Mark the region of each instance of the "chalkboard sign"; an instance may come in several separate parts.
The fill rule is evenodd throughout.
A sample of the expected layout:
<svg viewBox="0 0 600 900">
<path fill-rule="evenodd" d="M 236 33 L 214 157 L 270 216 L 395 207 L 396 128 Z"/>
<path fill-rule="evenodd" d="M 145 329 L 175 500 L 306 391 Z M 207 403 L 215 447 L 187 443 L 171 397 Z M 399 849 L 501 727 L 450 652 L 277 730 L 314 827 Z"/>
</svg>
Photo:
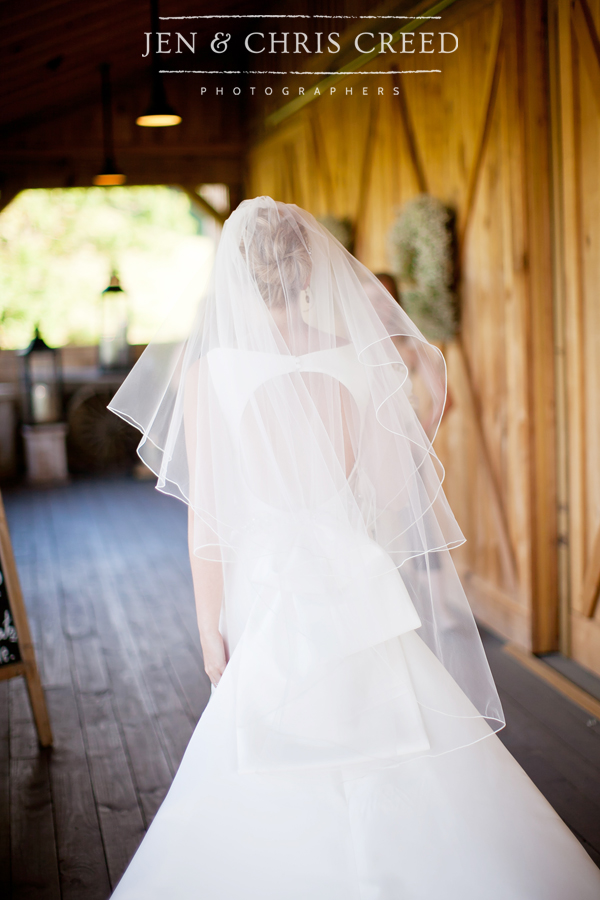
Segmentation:
<svg viewBox="0 0 600 900">
<path fill-rule="evenodd" d="M 17 632 L 13 622 L 3 570 L 0 563 L 0 666 L 16 662 L 21 662 L 21 656 L 18 641 Z"/>
<path fill-rule="evenodd" d="M 52 745 L 52 736 L 48 714 L 32 642 L 27 615 L 23 600 L 2 498 L 0 493 L 0 680 L 24 675 L 40 744 L 44 746 Z"/>
</svg>

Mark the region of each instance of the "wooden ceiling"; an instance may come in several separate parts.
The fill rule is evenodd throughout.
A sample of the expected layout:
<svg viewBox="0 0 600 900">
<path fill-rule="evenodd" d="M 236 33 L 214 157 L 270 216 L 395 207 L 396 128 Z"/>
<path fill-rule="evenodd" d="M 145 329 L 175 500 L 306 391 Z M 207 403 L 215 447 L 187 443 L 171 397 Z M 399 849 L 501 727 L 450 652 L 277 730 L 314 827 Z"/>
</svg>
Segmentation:
<svg viewBox="0 0 600 900">
<path fill-rule="evenodd" d="M 1 0 L 0 5 L 0 76 L 2 80 L 2 102 L 0 110 L 0 124 L 5 132 L 26 127 L 38 116 L 69 109 L 89 100 L 97 101 L 99 94 L 98 66 L 104 62 L 110 63 L 113 82 L 117 87 L 148 68 L 148 60 L 142 58 L 145 48 L 144 32 L 150 30 L 149 0 L 26 0 L 20 3 L 15 0 Z M 217 4 L 199 0 L 161 0 L 160 16 L 219 14 L 249 14 L 255 5 L 244 0 L 222 0 Z M 184 29 L 198 31 L 197 43 L 200 47 L 215 34 L 214 20 L 196 20 L 192 23 L 164 23 L 165 30 Z M 226 27 L 231 31 L 246 29 L 246 20 L 230 20 Z M 268 12 L 272 4 L 270 0 L 261 0 L 261 8 Z"/>
<path fill-rule="evenodd" d="M 0 207 L 24 187 L 89 184 L 102 159 L 102 141 L 99 67 L 103 62 L 111 65 L 116 152 L 130 183 L 199 183 L 205 180 L 240 181 L 244 134 L 240 104 L 231 98 L 199 103 L 199 84 L 196 76 L 170 76 L 166 79 L 169 98 L 184 117 L 183 125 L 168 129 L 145 129 L 135 126 L 135 119 L 149 103 L 150 69 L 145 53 L 145 32 L 150 31 L 150 0 L 4 0 L 0 4 L 0 73 L 2 98 L 0 109 Z M 211 5 L 203 0 L 161 0 L 160 16 L 186 16 L 208 14 L 248 15 L 256 10 L 247 0 L 221 0 Z M 164 23 L 164 30 L 197 31 L 197 47 L 207 45 L 220 24 L 211 19 L 180 23 Z M 226 24 L 231 33 L 248 28 L 248 19 L 229 19 Z M 261 11 L 269 12 L 272 0 L 261 0 Z"/>
<path fill-rule="evenodd" d="M 89 185 L 103 162 L 99 66 L 107 62 L 111 68 L 116 157 L 130 184 L 177 183 L 189 188 L 206 181 L 224 181 L 240 193 L 249 120 L 253 113 L 244 97 L 234 98 L 227 78 L 224 97 L 214 97 L 214 82 L 198 75 L 165 75 L 168 98 L 184 120 L 174 128 L 151 129 L 135 126 L 135 119 L 148 105 L 150 90 L 150 62 L 143 56 L 146 46 L 145 32 L 151 31 L 150 0 L 0 0 L 0 209 L 23 188 Z M 160 57 L 165 68 L 215 68 L 216 57 L 207 49 L 216 32 L 225 28 L 242 48 L 241 34 L 253 30 L 275 30 L 280 23 L 247 17 L 257 13 L 257 3 L 245 0 L 160 0 L 160 16 L 230 15 L 244 18 L 162 22 L 165 31 L 196 32 L 197 55 Z M 326 16 L 360 15 L 373 10 L 373 0 L 296 0 L 293 12 Z M 283 10 L 274 0 L 260 0 L 258 7 L 262 15 Z M 346 21 L 321 19 L 323 30 L 343 31 Z M 228 52 L 227 62 L 242 70 L 247 60 Z M 409 0 L 383 0 L 384 6 L 411 5 Z"/>
</svg>

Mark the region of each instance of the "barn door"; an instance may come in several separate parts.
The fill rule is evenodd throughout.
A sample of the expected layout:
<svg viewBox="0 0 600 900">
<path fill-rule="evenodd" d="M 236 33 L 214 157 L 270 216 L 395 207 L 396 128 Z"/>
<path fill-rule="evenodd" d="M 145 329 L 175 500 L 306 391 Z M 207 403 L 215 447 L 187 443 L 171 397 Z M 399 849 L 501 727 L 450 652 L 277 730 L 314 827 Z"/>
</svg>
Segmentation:
<svg viewBox="0 0 600 900">
<path fill-rule="evenodd" d="M 555 277 L 558 409 L 559 503 L 561 539 L 560 582 L 561 604 L 561 651 L 600 674 L 600 610 L 598 600 L 600 581 L 600 293 L 600 167 L 600 0 L 549 0 L 549 16 L 551 91 L 553 119 L 552 140 L 554 165 Z"/>
</svg>

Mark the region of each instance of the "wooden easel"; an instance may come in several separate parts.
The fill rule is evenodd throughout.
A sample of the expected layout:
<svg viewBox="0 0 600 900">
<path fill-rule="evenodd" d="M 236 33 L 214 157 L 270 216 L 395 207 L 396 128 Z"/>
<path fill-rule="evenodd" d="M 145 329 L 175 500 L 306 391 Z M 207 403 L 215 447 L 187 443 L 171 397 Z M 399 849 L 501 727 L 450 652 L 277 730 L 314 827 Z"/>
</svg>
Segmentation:
<svg viewBox="0 0 600 900">
<path fill-rule="evenodd" d="M 20 659 L 0 665 L 0 681 L 21 675 L 25 677 L 29 697 L 40 744 L 45 747 L 52 745 L 52 735 L 49 718 L 36 660 L 26 611 L 21 590 L 2 498 L 0 492 L 0 564 L 4 580 L 4 587 L 17 637 L 18 655 Z"/>
</svg>

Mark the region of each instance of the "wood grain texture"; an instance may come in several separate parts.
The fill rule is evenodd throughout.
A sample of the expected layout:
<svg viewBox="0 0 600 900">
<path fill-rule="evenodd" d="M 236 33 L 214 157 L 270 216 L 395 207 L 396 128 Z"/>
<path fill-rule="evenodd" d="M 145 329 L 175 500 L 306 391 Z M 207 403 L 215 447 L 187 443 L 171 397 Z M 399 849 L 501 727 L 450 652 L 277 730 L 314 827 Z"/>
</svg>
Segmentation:
<svg viewBox="0 0 600 900">
<path fill-rule="evenodd" d="M 10 824 L 11 880 L 12 896 L 20 898 L 35 898 L 42 897 L 46 900 L 60 900 L 59 870 L 49 773 L 50 753 L 48 749 L 40 749 L 23 679 L 15 679 L 8 682 L 10 738 Z"/>
<path fill-rule="evenodd" d="M 478 445 L 482 468 L 488 480 L 490 495 L 496 520 L 497 533 L 505 580 L 511 593 L 518 593 L 518 580 L 515 556 L 512 545 L 507 514 L 504 504 L 503 496 L 494 471 L 484 429 L 482 423 L 480 402 L 476 394 L 468 359 L 462 340 L 459 335 L 457 342 L 458 352 L 457 357 L 463 369 L 462 376 L 463 389 L 460 394 L 464 399 L 466 408 L 471 418 Z"/>
<path fill-rule="evenodd" d="M 593 716 L 600 718 L 600 702 L 573 683 L 563 675 L 557 672 L 537 657 L 524 651 L 519 646 L 507 644 L 505 648 L 505 652 L 517 659 L 524 667 L 529 669 L 539 677 L 551 684 L 554 688 Z"/>
<path fill-rule="evenodd" d="M 519 33 L 522 37 L 523 127 L 523 151 L 527 176 L 524 186 L 526 207 L 529 304 L 527 349 L 530 362 L 528 376 L 530 467 L 530 527 L 532 547 L 532 648 L 534 652 L 546 652 L 558 648 L 557 535 L 556 442 L 554 364 L 554 330 L 552 264 L 550 143 L 547 60 L 548 44 L 545 0 L 529 0 L 519 4 Z"/>
<path fill-rule="evenodd" d="M 459 255 L 463 247 L 467 230 L 470 222 L 477 188 L 494 110 L 494 104 L 498 87 L 503 46 L 502 42 L 504 13 L 502 3 L 498 2 L 495 6 L 489 39 L 490 45 L 488 58 L 483 81 L 482 96 L 482 107 L 481 120 L 476 133 L 474 156 L 470 168 L 459 233 Z"/>
<path fill-rule="evenodd" d="M 49 767 L 49 773 L 55 829 L 61 893 L 62 900 L 78 900 L 83 897 L 90 900 L 106 900 L 110 893 L 110 886 L 99 818 L 80 720 L 76 694 L 72 686 L 50 688 L 47 694 L 49 711 L 54 723 L 55 740 Z"/>
<path fill-rule="evenodd" d="M 592 14 L 585 0 L 575 0 L 571 7 L 571 18 L 580 53 L 593 89 L 594 98 L 598 106 L 598 113 L 600 113 L 600 43 Z"/>
<path fill-rule="evenodd" d="M 363 234 L 363 226 L 366 216 L 366 212 L 369 201 L 374 155 L 374 151 L 378 138 L 379 106 L 376 100 L 372 99 L 370 105 L 367 126 L 364 136 L 364 147 L 361 167 L 360 171 L 359 188 L 356 211 L 352 219 L 354 226 L 354 249 L 359 256 Z"/>
<path fill-rule="evenodd" d="M 5 682 L 0 684 L 0 896 L 9 898 L 11 890 L 10 820 L 10 757 L 9 724 L 8 684 Z"/>
<path fill-rule="evenodd" d="M 402 78 L 398 73 L 398 67 L 392 66 L 394 87 L 397 92 L 397 99 L 400 117 L 409 153 L 411 163 L 420 193 L 428 193 L 428 188 L 426 175 L 423 165 L 407 103 L 405 90 Z"/>
<path fill-rule="evenodd" d="M 564 446 L 564 501 L 568 514 L 568 530 L 565 548 L 568 581 L 563 593 L 563 619 L 569 650 L 582 664 L 600 674 L 600 628 L 597 614 L 599 534 L 600 528 L 600 477 L 598 463 L 600 452 L 600 315 L 597 300 L 597 285 L 600 274 L 600 239 L 597 224 L 600 214 L 600 180 L 597 163 L 600 146 L 600 111 L 598 105 L 598 37 L 600 25 L 600 5 L 597 1 L 562 3 L 555 1 L 549 7 L 558 74 L 553 85 L 557 125 L 553 131 L 556 195 L 557 246 L 560 253 L 560 301 L 563 313 L 558 321 L 559 344 L 564 360 L 560 368 L 565 399 L 559 438 Z"/>
<path fill-rule="evenodd" d="M 583 325 L 582 310 L 583 297 L 581 244 L 580 239 L 581 195 L 579 156 L 579 105 L 576 94 L 578 87 L 578 63 L 572 35 L 568 4 L 558 4 L 559 50 L 561 80 L 560 84 L 561 116 L 562 219 L 561 223 L 564 249 L 566 342 L 569 417 L 568 421 L 570 493 L 569 501 L 570 517 L 570 564 L 572 597 L 580 596 L 585 560 L 585 468 L 583 439 L 584 431 Z"/>
<path fill-rule="evenodd" d="M 38 824 L 49 874 L 55 865 L 63 898 L 89 897 L 98 900 L 108 897 L 163 800 L 195 725 L 209 697 L 208 679 L 203 672 L 187 554 L 185 523 L 168 515 L 156 534 L 140 528 L 140 521 L 156 521 L 156 504 L 130 509 L 132 497 L 123 486 L 106 502 L 83 485 L 72 489 L 43 492 L 35 498 L 25 491 L 11 518 L 16 554 L 31 601 L 32 633 L 42 633 L 47 624 L 46 597 L 52 610 L 51 636 L 65 651 L 57 659 L 55 647 L 41 640 L 39 652 L 43 671 L 55 682 L 47 689 L 50 711 L 56 719 L 55 746 L 45 768 L 36 769 L 35 797 L 50 797 L 54 831 L 50 833 L 41 800 Z M 13 700 L 0 711 L 11 723 L 11 752 L 5 752 L 0 765 L 12 759 L 38 760 L 39 751 L 23 683 L 10 681 Z M 34 889 L 18 874 L 25 865 L 17 851 L 15 889 L 23 880 L 24 890 Z M 19 784 L 29 784 L 30 769 L 18 773 Z M 54 897 L 49 881 L 39 896 Z M 16 836 L 22 826 L 15 822 Z"/>
<path fill-rule="evenodd" d="M 435 442 L 447 473 L 445 489 L 468 543 L 455 553 L 460 566 L 491 586 L 486 596 L 510 596 L 513 603 L 500 606 L 497 617 L 507 637 L 542 651 L 557 646 L 558 632 L 554 366 L 548 103 L 545 69 L 547 58 L 544 3 L 518 0 L 461 0 L 444 12 L 444 26 L 458 34 L 461 52 L 443 59 L 443 78 L 428 74 L 414 78 L 367 75 L 353 79 L 354 95 L 325 96 L 288 120 L 249 149 L 248 192 L 252 195 L 276 193 L 283 186 L 285 202 L 302 202 L 317 216 L 328 213 L 352 219 L 361 208 L 356 255 L 374 271 L 389 271 L 388 232 L 400 207 L 425 188 L 454 211 L 461 236 L 459 299 L 461 311 L 460 347 L 448 346 L 448 369 L 454 405 Z M 362 152 L 371 106 L 376 99 L 379 113 L 367 203 L 360 195 Z M 284 173 L 289 163 L 283 148 L 291 142 L 296 146 L 295 193 Z M 325 147 L 327 172 L 320 174 Z M 529 620 L 529 633 L 523 631 L 523 622 Z"/>
<path fill-rule="evenodd" d="M 600 591 L 600 529 L 599 529 L 593 542 L 588 564 L 587 569 L 584 576 L 582 588 L 582 608 L 586 616 L 590 618 L 594 615 Z"/>
</svg>

